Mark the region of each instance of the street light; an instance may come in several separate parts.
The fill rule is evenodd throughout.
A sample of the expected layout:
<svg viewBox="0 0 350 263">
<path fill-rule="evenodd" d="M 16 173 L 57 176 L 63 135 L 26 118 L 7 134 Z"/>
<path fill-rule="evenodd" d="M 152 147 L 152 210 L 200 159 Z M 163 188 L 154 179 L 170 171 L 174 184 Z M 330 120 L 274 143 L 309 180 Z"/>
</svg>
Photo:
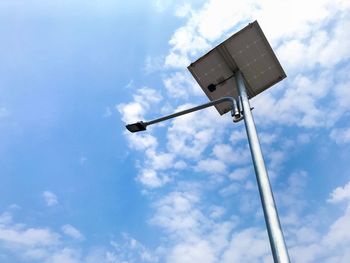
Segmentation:
<svg viewBox="0 0 350 263">
<path fill-rule="evenodd" d="M 140 121 L 132 124 L 130 124 L 126 125 L 126 127 L 131 133 L 132 131 L 132 133 L 146 130 L 146 128 L 148 124 L 144 122 Z"/>
<path fill-rule="evenodd" d="M 275 263 L 286 263 L 290 262 L 271 187 L 255 126 L 249 102 L 249 99 L 259 94 L 281 80 L 286 77 L 285 73 L 267 40 L 258 23 L 256 21 L 251 23 L 200 58 L 188 66 L 189 70 L 211 102 L 148 122 L 139 122 L 127 125 L 128 131 L 135 132 L 145 130 L 147 126 L 185 114 L 212 106 L 215 106 L 220 115 L 222 115 L 230 111 L 234 122 L 244 119 L 248 139 L 256 176 L 271 248 L 273 257 Z"/>
</svg>

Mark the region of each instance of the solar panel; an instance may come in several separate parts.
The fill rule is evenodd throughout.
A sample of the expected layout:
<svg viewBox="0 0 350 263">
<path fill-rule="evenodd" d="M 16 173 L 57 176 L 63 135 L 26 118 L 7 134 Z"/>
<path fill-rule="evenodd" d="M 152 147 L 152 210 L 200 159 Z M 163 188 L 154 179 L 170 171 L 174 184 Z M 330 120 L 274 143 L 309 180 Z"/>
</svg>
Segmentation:
<svg viewBox="0 0 350 263">
<path fill-rule="evenodd" d="M 241 71 L 245 81 L 248 97 L 252 98 L 286 77 L 286 75 L 277 58 L 260 27 L 257 21 L 255 21 L 239 31 L 194 62 L 189 65 L 188 69 L 211 101 L 225 96 L 238 97 L 236 84 L 234 76 L 237 71 Z M 218 111 L 221 115 L 226 113 L 231 110 L 231 106 L 228 102 L 215 106 Z"/>
</svg>

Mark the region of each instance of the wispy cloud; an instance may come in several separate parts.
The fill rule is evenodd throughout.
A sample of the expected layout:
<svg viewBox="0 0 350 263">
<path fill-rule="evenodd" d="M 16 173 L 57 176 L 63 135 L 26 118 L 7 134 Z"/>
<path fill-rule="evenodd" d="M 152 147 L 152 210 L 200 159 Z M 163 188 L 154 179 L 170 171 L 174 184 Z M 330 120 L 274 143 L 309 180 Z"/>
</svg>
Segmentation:
<svg viewBox="0 0 350 263">
<path fill-rule="evenodd" d="M 72 238 L 78 240 L 83 240 L 84 238 L 84 237 L 78 229 L 69 224 L 65 224 L 67 225 L 63 225 L 61 229 L 62 229 L 63 233 Z"/>
<path fill-rule="evenodd" d="M 332 191 L 331 195 L 330 193 L 330 198 L 327 200 L 332 203 L 337 203 L 346 200 L 350 200 L 350 182 L 347 183 L 347 184 L 342 187 L 338 187 Z"/>
<path fill-rule="evenodd" d="M 153 73 L 159 71 L 163 68 L 164 62 L 164 58 L 159 56 L 160 57 L 157 57 L 147 56 L 145 62 L 144 68 L 144 72 L 147 74 Z"/>
<path fill-rule="evenodd" d="M 338 144 L 349 143 L 350 141 L 350 127 L 348 128 L 344 128 L 340 129 L 336 128 L 332 130 L 330 134 L 330 138 L 336 142 Z"/>
<path fill-rule="evenodd" d="M 58 200 L 57 195 L 50 191 L 44 191 L 42 194 L 42 195 L 47 206 L 54 206 L 58 204 Z"/>
<path fill-rule="evenodd" d="M 41 262 L 60 263 L 67 262 L 72 263 L 95 262 L 108 263 L 131 262 L 158 262 L 157 253 L 149 250 L 141 243 L 130 236 L 125 234 L 123 239 L 119 243 L 113 240 L 105 244 L 100 244 L 98 248 L 94 247 L 84 247 L 82 243 L 76 243 L 72 244 L 71 238 L 82 241 L 84 237 L 78 229 L 69 224 L 63 225 L 60 230 L 65 234 L 63 236 L 53 229 L 48 227 L 31 227 L 21 222 L 14 221 L 12 214 L 7 211 L 0 215 L 0 231 L 1 253 L 3 258 L 9 259 L 13 262 L 22 262 L 23 260 L 27 262 Z"/>
</svg>

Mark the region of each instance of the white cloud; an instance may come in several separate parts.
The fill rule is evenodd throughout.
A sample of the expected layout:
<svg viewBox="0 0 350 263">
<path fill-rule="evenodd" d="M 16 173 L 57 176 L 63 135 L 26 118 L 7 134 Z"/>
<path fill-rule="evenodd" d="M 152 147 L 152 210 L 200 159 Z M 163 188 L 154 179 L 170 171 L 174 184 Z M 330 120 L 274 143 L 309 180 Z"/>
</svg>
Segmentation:
<svg viewBox="0 0 350 263">
<path fill-rule="evenodd" d="M 301 126 L 306 128 L 328 126 L 336 121 L 325 117 L 324 109 L 319 107 L 317 101 L 325 97 L 330 90 L 331 84 L 331 73 L 327 71 L 316 77 L 308 77 L 304 75 L 299 75 L 294 78 L 289 88 L 287 88 L 281 98 L 277 98 L 272 92 L 267 92 L 254 99 L 254 106 L 259 110 L 254 113 L 259 124 L 268 124 L 277 123 Z"/>
<path fill-rule="evenodd" d="M 182 69 L 186 67 L 190 64 L 190 61 L 187 55 L 182 54 L 177 52 L 172 51 L 166 56 L 165 61 L 165 67 L 172 68 L 177 68 Z"/>
<path fill-rule="evenodd" d="M 212 263 L 216 262 L 214 252 L 211 246 L 207 241 L 203 240 L 197 240 L 196 242 L 188 243 L 177 244 L 170 252 L 169 256 L 167 258 L 167 262 L 172 263 L 190 263 L 195 262 L 208 263 Z"/>
<path fill-rule="evenodd" d="M 70 237 L 74 239 L 81 240 L 85 239 L 84 238 L 84 237 L 78 229 L 77 229 L 71 225 L 69 224 L 65 224 L 67 225 L 63 225 L 61 229 L 62 229 L 63 233 Z"/>
<path fill-rule="evenodd" d="M 27 247 L 50 246 L 58 243 L 59 235 L 46 228 L 25 228 L 22 226 L 18 226 L 10 224 L 11 225 L 0 225 L 0 240 L 11 245 L 15 245 Z"/>
<path fill-rule="evenodd" d="M 57 195 L 50 191 L 44 191 L 42 194 L 43 197 L 45 202 L 46 202 L 47 206 L 54 206 L 58 204 L 58 200 Z"/>
<path fill-rule="evenodd" d="M 140 242 L 134 238 L 124 233 L 123 236 L 124 240 L 121 244 L 115 241 L 111 241 L 111 244 L 116 251 L 106 251 L 106 263 L 109 262 L 117 263 L 121 262 L 123 263 L 130 262 L 159 262 L 157 253 L 150 250 L 146 247 Z M 93 262 L 95 261 L 90 261 Z"/>
<path fill-rule="evenodd" d="M 350 53 L 346 48 L 350 43 L 350 34 L 346 31 L 345 27 L 350 25 L 350 21 L 348 17 L 347 20 L 343 19 L 337 21 L 331 30 L 327 31 L 326 27 L 323 28 L 311 33 L 308 39 L 298 38 L 286 42 L 278 48 L 278 53 L 286 68 L 290 70 L 297 70 L 301 67 L 308 68 L 312 68 L 317 64 L 318 64 L 325 68 L 331 68 L 340 62 L 349 59 Z"/>
<path fill-rule="evenodd" d="M 156 138 L 148 133 L 140 133 L 132 134 L 127 131 L 126 130 L 124 134 L 127 136 L 129 144 L 130 147 L 137 150 L 154 149 L 158 144 L 158 142 Z"/>
<path fill-rule="evenodd" d="M 122 120 L 126 123 L 130 123 L 142 120 L 143 118 L 143 114 L 145 113 L 145 109 L 143 107 L 141 103 L 137 102 L 130 102 L 132 103 L 123 104 L 119 104 L 117 107 L 118 111 L 122 114 Z"/>
<path fill-rule="evenodd" d="M 159 12 L 163 12 L 168 8 L 171 6 L 172 1 L 170 0 L 152 0 L 152 2 L 154 6 L 156 11 Z"/>
<path fill-rule="evenodd" d="M 290 251 L 291 259 L 296 262 L 306 263 L 313 262 L 346 262 L 349 260 L 350 234 L 350 211 L 349 205 L 344 214 L 338 218 L 332 223 L 324 234 L 316 229 L 315 222 L 308 222 L 302 221 L 300 228 L 293 229 L 297 237 L 297 244 L 290 247 Z M 304 225 L 309 224 L 310 226 L 304 228 Z"/>
<path fill-rule="evenodd" d="M 57 251 L 52 254 L 48 259 L 47 262 L 56 263 L 79 263 L 81 262 L 79 253 L 75 250 L 69 248 L 65 248 L 60 251 Z"/>
<path fill-rule="evenodd" d="M 187 98 L 189 97 L 203 95 L 202 91 L 198 85 L 190 75 L 186 72 L 177 72 L 173 74 L 172 74 L 162 80 L 167 91 L 172 97 L 177 98 Z"/>
<path fill-rule="evenodd" d="M 277 169 L 281 167 L 281 165 L 285 159 L 286 157 L 286 152 L 282 150 L 271 150 L 267 155 L 269 159 L 269 168 L 275 170 L 273 169 Z"/>
<path fill-rule="evenodd" d="M 335 248 L 339 246 L 343 246 L 345 245 L 348 249 L 350 246 L 350 204 L 349 204 L 346 210 L 344 215 L 340 217 L 330 226 L 330 230 L 324 238 L 324 242 L 327 247 L 331 248 Z"/>
<path fill-rule="evenodd" d="M 350 6 L 343 1 L 339 1 L 335 4 L 331 1 L 309 1 L 307 5 L 303 4 L 303 8 L 300 8 L 300 3 L 293 1 L 285 1 L 281 2 L 271 1 L 254 1 L 256 0 L 242 2 L 238 1 L 212 0 L 204 4 L 202 9 L 189 11 L 180 14 L 188 14 L 188 19 L 186 25 L 176 30 L 170 41 L 171 51 L 169 55 L 176 51 L 184 57 L 195 54 L 208 48 L 207 41 L 212 42 L 223 36 L 242 23 L 258 19 L 269 39 L 274 43 L 287 39 L 290 45 L 283 49 L 288 49 L 292 51 L 288 57 L 295 61 L 295 58 L 299 58 L 298 61 L 309 63 L 318 59 L 322 63 L 328 61 L 338 58 L 346 59 L 348 51 L 343 48 L 347 46 L 347 33 L 342 33 L 346 26 L 339 25 L 330 39 L 344 38 L 345 41 L 331 41 L 325 42 L 325 38 L 320 39 L 318 35 L 310 40 L 309 48 L 300 42 L 314 33 L 321 32 L 325 23 L 321 23 L 322 21 L 326 22 L 338 12 L 344 12 Z M 341 54 L 336 54 L 339 56 L 331 56 L 327 54 L 332 54 L 334 47 L 338 48 Z M 308 59 L 302 60 L 301 54 L 308 48 Z M 322 52 L 320 57 L 318 51 L 323 46 Z M 289 41 L 294 38 L 298 41 Z M 322 43 L 327 43 L 326 48 L 325 47 Z M 188 7 L 183 10 L 190 10 Z M 301 52 L 294 52 L 298 50 Z"/>
<path fill-rule="evenodd" d="M 229 245 L 222 257 L 222 263 L 235 262 L 272 262 L 272 256 L 271 258 L 269 243 L 266 231 L 258 229 L 253 228 L 249 228 L 237 233 L 234 233 Z"/>
<path fill-rule="evenodd" d="M 147 56 L 145 60 L 144 70 L 146 74 L 149 74 L 158 71 L 162 69 L 164 64 L 164 58 L 160 57 L 157 57 Z"/>
<path fill-rule="evenodd" d="M 239 146 L 235 144 L 232 148 L 230 145 L 221 143 L 217 143 L 213 148 L 213 155 L 223 162 L 230 164 L 236 164 L 243 165 L 250 162 L 251 161 L 250 152 L 247 146 L 247 144 L 244 144 L 244 147 Z"/>
<path fill-rule="evenodd" d="M 186 236 L 190 232 L 195 231 L 199 224 L 202 219 L 202 214 L 196 209 L 194 209 L 194 205 L 199 201 L 199 197 L 193 193 L 192 194 L 185 192 L 172 192 L 154 204 L 156 209 L 156 213 L 150 222 L 155 225 L 160 226 L 172 233 L 182 236 Z"/>
<path fill-rule="evenodd" d="M 230 221 L 216 222 L 224 213 L 224 208 L 217 206 L 212 206 L 207 208 L 201 201 L 200 195 L 193 189 L 187 189 L 191 192 L 183 191 L 176 191 L 170 193 L 158 201 L 154 204 L 156 211 L 150 222 L 154 225 L 161 227 L 168 235 L 171 240 L 170 245 L 164 247 L 164 253 L 167 262 L 219 262 L 218 258 L 222 251 L 227 245 L 230 232 L 236 223 L 232 217 Z"/>
<path fill-rule="evenodd" d="M 2 258 L 8 258 L 16 261 L 54 263 L 92 263 L 96 262 L 105 263 L 136 262 L 158 262 L 157 253 L 148 250 L 145 246 L 135 239 L 125 234 L 124 239 L 120 244 L 111 240 L 111 244 L 101 245 L 97 248 L 93 247 L 78 245 L 72 246 L 71 241 L 66 239 L 52 229 L 45 227 L 30 227 L 25 224 L 14 222 L 11 213 L 6 211 L 0 215 L 0 232 L 1 254 Z M 78 229 L 68 224 L 61 227 L 65 235 L 78 240 L 82 240 L 84 238 Z"/>
<path fill-rule="evenodd" d="M 252 173 L 253 172 L 250 167 L 245 167 L 247 168 L 240 168 L 236 169 L 231 173 L 230 173 L 228 177 L 232 180 L 237 180 L 239 181 L 244 179 L 248 177 L 248 175 Z"/>
<path fill-rule="evenodd" d="M 308 178 L 308 174 L 303 170 L 294 172 L 288 177 L 287 184 L 283 186 L 283 190 L 276 189 L 275 194 L 277 202 L 276 203 L 291 210 L 285 214 L 289 214 L 289 224 L 293 224 L 297 222 L 292 220 L 298 220 L 298 218 L 292 216 L 296 213 L 300 213 L 305 207 L 308 202 L 301 197 L 307 185 Z"/>
<path fill-rule="evenodd" d="M 228 125 L 224 118 L 218 118 L 218 114 L 215 109 L 211 108 L 209 109 L 200 111 L 182 116 L 173 120 L 167 132 L 167 149 L 172 153 L 192 160 L 197 159 L 210 144 L 215 142 L 215 138 L 220 138 L 221 135 L 225 130 L 226 125 Z M 193 107 L 191 104 L 185 104 L 178 107 L 175 112 Z"/>
<path fill-rule="evenodd" d="M 155 170 L 147 168 L 145 168 L 141 170 L 140 173 L 137 178 L 144 186 L 151 188 L 155 188 L 160 187 L 167 183 L 170 180 L 168 176 L 160 174 Z"/>
<path fill-rule="evenodd" d="M 216 144 L 213 149 L 213 154 L 219 159 L 226 162 L 230 162 L 233 158 L 234 160 L 234 152 L 231 146 L 224 144 Z"/>
<path fill-rule="evenodd" d="M 249 0 L 244 2 L 238 1 L 212 0 L 206 3 L 201 10 L 193 14 L 188 23 L 187 26 L 193 25 L 197 29 L 199 34 L 209 41 L 213 41 L 221 37 L 239 23 L 245 21 L 251 17 L 251 12 L 255 9 L 254 1 Z"/>
<path fill-rule="evenodd" d="M 300 172 L 292 175 L 289 180 L 289 187 L 283 191 L 288 198 L 288 203 L 282 202 L 283 205 L 287 205 L 291 211 L 298 213 L 293 215 L 292 224 L 286 222 L 283 216 L 282 221 L 291 259 L 294 262 L 308 263 L 315 262 L 348 262 L 350 254 L 348 253 L 350 245 L 350 207 L 349 202 L 346 212 L 325 226 L 324 230 L 318 221 L 323 212 L 319 213 L 323 208 L 319 207 L 320 211 L 315 211 L 301 214 L 300 203 L 306 203 L 301 197 L 305 188 L 305 172 Z M 225 247 L 220 262 L 271 262 L 272 259 L 267 235 L 265 230 L 258 228 L 248 228 L 233 232 L 230 245 Z M 339 200 L 345 200 L 349 201 L 349 198 L 340 194 Z M 336 189 L 333 193 L 339 192 L 337 189 L 347 189 L 348 183 L 343 187 Z M 276 199 L 282 199 L 279 194 Z M 254 247 L 253 251 L 249 250 L 250 247 Z"/>
<path fill-rule="evenodd" d="M 195 52 L 204 50 L 210 47 L 204 38 L 200 36 L 195 34 L 194 29 L 193 27 L 189 26 L 184 26 L 186 27 L 181 27 L 177 29 L 172 37 L 169 42 L 169 43 L 172 47 L 173 52 L 178 52 L 186 54 L 187 53 L 191 54 L 195 54 Z"/>
<path fill-rule="evenodd" d="M 242 129 L 235 129 L 232 133 L 229 139 L 234 145 L 239 143 L 243 141 L 247 141 L 247 137 L 246 132 L 244 128 L 240 128 Z"/>
<path fill-rule="evenodd" d="M 152 105 L 156 104 L 162 100 L 162 96 L 156 90 L 149 88 L 145 87 L 137 90 L 137 91 L 133 96 L 133 101 L 129 103 L 122 103 L 116 106 L 116 108 L 122 116 L 122 120 L 126 123 L 130 123 L 142 120 L 144 120 L 144 114 L 149 110 Z"/>
<path fill-rule="evenodd" d="M 212 206 L 210 210 L 211 210 L 210 215 L 211 218 L 220 218 L 225 212 L 225 208 L 218 206 Z"/>
<path fill-rule="evenodd" d="M 288 207 L 288 218 L 282 217 L 280 221 L 284 224 L 284 228 L 287 238 L 287 243 L 292 262 L 310 263 L 313 262 L 346 262 L 349 258 L 348 252 L 350 245 L 350 224 L 349 201 L 345 213 L 337 217 L 333 217 L 333 221 L 327 221 L 326 225 L 321 224 L 322 220 L 321 218 L 325 216 L 324 211 L 324 206 L 322 205 L 315 211 L 310 203 L 306 202 L 302 197 L 304 191 L 307 191 L 306 184 L 306 172 L 299 172 L 291 175 L 289 179 L 289 186 L 283 192 L 283 197 L 279 192 L 277 198 L 280 204 Z M 331 194 L 330 202 L 334 203 L 343 200 L 350 200 L 339 193 L 339 189 L 345 190 L 348 184 L 343 187 L 336 188 Z M 305 212 L 304 209 L 312 209 L 312 211 Z M 339 200 L 332 200 L 339 198 Z"/>
<path fill-rule="evenodd" d="M 191 10 L 191 5 L 189 3 L 185 3 L 177 7 L 175 11 L 175 15 L 179 17 L 185 17 L 190 13 L 192 9 Z"/>
<path fill-rule="evenodd" d="M 49 254 L 48 249 L 42 248 L 31 248 L 29 249 L 24 251 L 23 254 L 23 258 L 24 258 L 28 261 L 32 260 L 35 261 L 42 260 L 47 257 L 49 256 Z"/>
<path fill-rule="evenodd" d="M 210 173 L 215 173 L 213 174 L 220 173 L 218 174 L 226 172 L 227 167 L 226 167 L 225 163 L 219 160 L 211 159 L 205 159 L 199 161 L 196 167 L 196 170 L 199 171 Z"/>
<path fill-rule="evenodd" d="M 336 71 L 336 79 L 339 81 L 334 88 L 334 93 L 336 102 L 336 106 L 339 108 L 349 110 L 350 100 L 350 89 L 348 88 L 350 83 L 350 77 L 347 73 L 350 69 L 350 65 L 347 65 L 347 66 Z"/>
<path fill-rule="evenodd" d="M 261 144 L 265 144 L 268 145 L 272 144 L 276 141 L 277 141 L 278 138 L 277 138 L 279 135 L 275 133 L 273 133 L 259 132 L 259 140 Z"/>
<path fill-rule="evenodd" d="M 3 225 L 8 224 L 12 222 L 12 216 L 9 212 L 5 212 L 1 214 L 0 217 L 0 225 Z"/>
<path fill-rule="evenodd" d="M 332 191 L 331 195 L 330 193 L 330 197 L 327 202 L 336 203 L 346 200 L 350 200 L 350 182 L 349 182 L 343 187 L 338 187 Z"/>
<path fill-rule="evenodd" d="M 317 244 L 310 244 L 306 245 L 296 246 L 289 249 L 291 260 L 293 260 L 296 262 L 304 263 L 308 263 L 315 262 L 315 261 L 317 257 L 320 253 L 322 248 Z"/>
<path fill-rule="evenodd" d="M 167 262 L 185 262 L 198 259 L 207 262 L 271 262 L 272 258 L 267 234 L 265 229 L 251 227 L 238 229 L 232 233 L 235 218 L 231 218 L 231 223 L 216 222 L 211 220 L 219 218 L 222 214 L 222 209 L 210 206 L 206 214 L 205 209 L 201 208 L 202 202 L 200 195 L 186 192 L 173 192 L 155 204 L 156 212 L 150 223 L 161 227 L 169 233 L 167 237 L 171 239 L 170 246 L 163 247 L 162 255 L 166 255 Z M 319 215 L 305 214 L 299 219 L 299 214 L 293 219 L 293 225 L 284 225 L 284 229 L 287 234 L 287 243 L 292 261 L 304 263 L 319 262 L 347 262 L 349 254 L 350 240 L 349 207 L 344 214 L 337 218 L 327 227 L 325 232 L 318 228 L 314 221 Z M 289 187 L 284 191 L 290 200 L 283 205 L 287 205 L 299 213 L 301 209 L 294 209 L 298 205 L 299 199 L 305 186 L 305 172 L 299 172 L 292 175 L 289 180 Z M 218 217 L 215 211 L 219 211 Z M 214 212 L 214 216 L 209 216 Z"/>
<path fill-rule="evenodd" d="M 159 170 L 163 170 L 169 168 L 173 164 L 174 156 L 170 153 L 158 153 L 156 150 L 158 143 L 157 139 L 151 134 L 151 130 L 146 133 L 132 133 L 125 131 L 124 133 L 128 140 L 130 147 L 137 150 L 143 151 L 147 154 L 143 164 L 140 165 L 140 172 L 136 179 L 147 187 L 152 188 L 160 187 L 167 183 L 170 179 L 167 175 L 159 173 Z M 162 98 L 162 97 L 156 90 L 147 88 L 142 88 L 137 91 L 133 97 L 133 102 L 125 104 L 121 104 L 117 105 L 117 108 L 121 114 L 124 121 L 129 123 L 135 121 L 144 120 L 143 115 L 152 107 L 156 106 Z"/>
<path fill-rule="evenodd" d="M 187 162 L 185 162 L 181 160 L 179 161 L 178 161 L 174 164 L 174 168 L 177 169 L 181 169 L 179 170 L 184 169 L 188 167 L 186 163 Z"/>
<path fill-rule="evenodd" d="M 241 187 L 239 184 L 235 183 L 232 183 L 227 186 L 226 186 L 219 191 L 220 195 L 224 197 L 228 196 L 232 194 L 238 193 Z"/>
<path fill-rule="evenodd" d="M 350 142 L 350 126 L 349 128 L 345 128 L 341 129 L 337 128 L 333 129 L 330 134 L 330 138 L 336 142 L 337 144 L 341 144 L 348 143 Z"/>
<path fill-rule="evenodd" d="M 156 170 L 164 170 L 173 167 L 174 161 L 174 155 L 169 153 L 158 153 L 153 150 L 154 149 L 148 149 L 146 153 L 148 160 L 145 162 L 148 162 L 149 166 Z"/>
</svg>

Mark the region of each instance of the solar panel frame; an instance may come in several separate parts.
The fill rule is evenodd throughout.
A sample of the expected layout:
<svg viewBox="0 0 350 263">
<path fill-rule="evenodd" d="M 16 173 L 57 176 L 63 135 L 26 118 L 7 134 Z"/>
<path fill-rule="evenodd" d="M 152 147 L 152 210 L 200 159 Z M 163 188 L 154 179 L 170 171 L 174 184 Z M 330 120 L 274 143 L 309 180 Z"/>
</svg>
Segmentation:
<svg viewBox="0 0 350 263">
<path fill-rule="evenodd" d="M 241 71 L 245 82 L 248 96 L 249 99 L 254 97 L 286 77 L 286 75 L 257 21 L 254 21 L 233 35 L 188 66 L 188 69 L 196 80 L 204 92 L 211 101 L 226 96 L 238 98 L 237 88 L 234 76 L 237 71 Z M 232 106 L 228 103 L 222 103 L 224 104 L 215 106 L 219 113 L 222 115 L 230 111 Z M 216 89 L 211 92 L 208 88 L 209 84 L 214 84 Z"/>
</svg>

